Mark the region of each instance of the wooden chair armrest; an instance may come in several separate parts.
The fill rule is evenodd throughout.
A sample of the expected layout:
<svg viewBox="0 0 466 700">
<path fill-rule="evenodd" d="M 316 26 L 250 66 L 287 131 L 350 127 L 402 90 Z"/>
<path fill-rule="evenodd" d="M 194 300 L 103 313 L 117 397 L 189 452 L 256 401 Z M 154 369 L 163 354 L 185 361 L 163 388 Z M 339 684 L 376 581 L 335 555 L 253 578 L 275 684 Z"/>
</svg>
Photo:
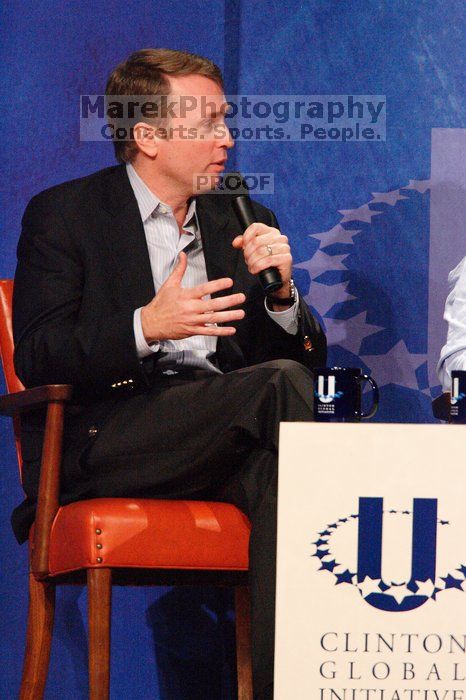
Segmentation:
<svg viewBox="0 0 466 700">
<path fill-rule="evenodd" d="M 69 385 L 44 385 L 0 397 L 0 414 L 7 415 L 15 417 L 23 411 L 42 405 L 47 405 L 46 422 L 42 450 L 40 477 L 34 533 L 34 539 L 31 557 L 31 570 L 35 577 L 39 579 L 47 577 L 49 565 L 49 548 L 51 527 L 59 507 L 60 471 L 62 456 L 62 443 L 64 419 L 64 405 L 71 398 L 73 387 Z"/>
<path fill-rule="evenodd" d="M 45 385 L 14 393 L 0 396 L 0 415 L 14 416 L 22 411 L 26 410 L 51 402 L 66 402 L 71 398 L 72 392 L 72 385 Z"/>
<path fill-rule="evenodd" d="M 445 392 L 432 401 L 432 408 L 434 417 L 440 420 L 448 422 L 450 421 L 450 400 L 451 396 L 449 392 Z"/>
<path fill-rule="evenodd" d="M 49 572 L 49 553 L 50 537 L 52 525 L 59 508 L 60 476 L 62 457 L 62 444 L 64 421 L 64 401 L 55 399 L 48 402 L 45 430 L 43 442 L 38 495 L 34 531 L 34 539 L 31 557 L 31 571 L 37 579 L 46 578 Z M 72 389 L 65 386 L 64 389 Z"/>
</svg>

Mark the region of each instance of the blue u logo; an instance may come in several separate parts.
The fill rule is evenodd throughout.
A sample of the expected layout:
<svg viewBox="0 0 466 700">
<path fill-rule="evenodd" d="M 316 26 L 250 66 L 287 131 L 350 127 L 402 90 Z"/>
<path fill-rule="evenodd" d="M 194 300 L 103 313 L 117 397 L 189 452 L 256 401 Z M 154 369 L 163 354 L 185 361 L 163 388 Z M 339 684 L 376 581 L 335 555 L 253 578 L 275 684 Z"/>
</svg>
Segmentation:
<svg viewBox="0 0 466 700">
<path fill-rule="evenodd" d="M 411 578 L 405 585 L 414 594 L 405 597 L 399 605 L 394 598 L 381 592 L 374 592 L 365 598 L 368 603 L 379 609 L 387 611 L 405 611 L 414 609 L 421 606 L 429 598 L 424 595 L 415 595 L 418 588 L 416 582 L 435 581 L 436 577 L 437 515 L 437 499 L 428 499 L 418 498 L 413 500 L 413 508 Z M 357 581 L 362 582 L 367 577 L 374 580 L 381 580 L 382 574 L 383 509 L 383 498 L 360 497 L 359 502 L 358 554 Z"/>
<path fill-rule="evenodd" d="M 319 374 L 318 379 L 318 386 L 317 395 L 321 403 L 330 403 L 334 401 L 335 397 L 336 379 L 334 375 L 327 376 L 327 393 L 325 393 L 325 377 Z"/>
</svg>

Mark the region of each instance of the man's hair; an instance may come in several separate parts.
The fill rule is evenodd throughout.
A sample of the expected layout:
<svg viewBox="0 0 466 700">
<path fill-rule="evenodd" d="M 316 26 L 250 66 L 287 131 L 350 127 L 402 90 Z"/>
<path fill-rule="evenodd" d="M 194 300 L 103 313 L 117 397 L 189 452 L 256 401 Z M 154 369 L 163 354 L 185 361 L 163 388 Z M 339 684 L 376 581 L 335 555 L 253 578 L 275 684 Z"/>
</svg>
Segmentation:
<svg viewBox="0 0 466 700">
<path fill-rule="evenodd" d="M 162 49 L 143 49 L 133 53 L 113 70 L 108 79 L 106 87 L 106 95 L 131 95 L 140 96 L 144 95 L 153 96 L 170 94 L 170 87 L 168 76 L 177 76 L 197 74 L 210 78 L 223 89 L 223 81 L 222 74 L 218 66 L 208 59 L 198 55 L 182 51 Z M 139 150 L 133 140 L 120 140 L 116 138 L 113 142 L 117 160 L 122 163 L 131 162 Z"/>
</svg>

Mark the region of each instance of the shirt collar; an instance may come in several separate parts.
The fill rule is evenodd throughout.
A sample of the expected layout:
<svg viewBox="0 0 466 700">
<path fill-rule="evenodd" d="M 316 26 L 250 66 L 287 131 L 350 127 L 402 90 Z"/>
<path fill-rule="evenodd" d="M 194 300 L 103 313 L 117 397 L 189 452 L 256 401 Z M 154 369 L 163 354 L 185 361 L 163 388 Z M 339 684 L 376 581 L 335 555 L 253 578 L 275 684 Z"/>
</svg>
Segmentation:
<svg viewBox="0 0 466 700">
<path fill-rule="evenodd" d="M 170 207 L 162 202 L 148 187 L 130 163 L 126 163 L 126 167 L 129 180 L 137 201 L 143 224 L 157 209 L 165 207 L 171 211 Z M 199 230 L 196 208 L 196 201 L 194 197 L 189 204 L 185 219 L 183 224 L 183 228 L 194 225 L 194 234 Z"/>
</svg>

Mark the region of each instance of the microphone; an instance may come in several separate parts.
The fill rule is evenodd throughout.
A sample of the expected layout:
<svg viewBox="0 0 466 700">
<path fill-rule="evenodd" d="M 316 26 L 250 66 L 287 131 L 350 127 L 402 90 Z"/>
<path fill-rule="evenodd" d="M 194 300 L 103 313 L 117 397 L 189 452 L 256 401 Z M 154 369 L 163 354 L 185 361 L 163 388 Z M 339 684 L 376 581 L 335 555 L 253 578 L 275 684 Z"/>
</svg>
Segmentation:
<svg viewBox="0 0 466 700">
<path fill-rule="evenodd" d="M 239 194 L 232 199 L 232 205 L 244 231 L 252 224 L 256 222 L 256 219 L 249 196 L 246 194 Z M 270 294 L 282 287 L 283 283 L 280 276 L 279 270 L 275 267 L 269 267 L 259 272 L 258 275 L 259 280 L 265 294 Z"/>
</svg>

